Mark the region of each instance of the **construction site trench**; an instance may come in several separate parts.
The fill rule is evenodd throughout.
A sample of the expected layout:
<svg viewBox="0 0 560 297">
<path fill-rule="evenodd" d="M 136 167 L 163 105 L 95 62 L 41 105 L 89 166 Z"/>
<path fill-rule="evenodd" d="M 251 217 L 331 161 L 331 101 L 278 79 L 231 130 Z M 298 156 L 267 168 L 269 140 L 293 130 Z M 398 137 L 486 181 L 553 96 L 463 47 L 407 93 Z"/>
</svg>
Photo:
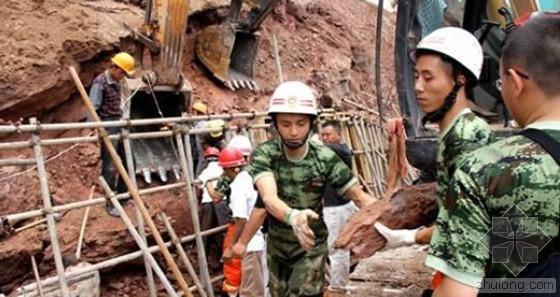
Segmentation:
<svg viewBox="0 0 560 297">
<path fill-rule="evenodd" d="M 0 125 L 7 128 L 0 133 L 0 159 L 11 161 L 0 165 L 0 217 L 4 218 L 37 210 L 37 215 L 3 223 L 0 241 L 0 293 L 9 296 L 24 296 L 17 288 L 35 282 L 31 257 L 36 261 L 39 275 L 44 279 L 56 275 L 55 254 L 48 229 L 45 223 L 21 229 L 50 213 L 45 209 L 40 177 L 36 162 L 37 156 L 32 146 L 21 147 L 13 146 L 33 139 L 50 140 L 89 137 L 90 142 L 41 145 L 48 191 L 54 207 L 83 202 L 92 194 L 95 199 L 106 195 L 98 181 L 100 170 L 99 145 L 94 128 L 54 129 L 41 129 L 41 125 L 85 122 L 87 113 L 68 71 L 68 66 L 74 66 L 87 89 L 94 77 L 107 67 L 111 56 L 119 51 L 119 40 L 131 34 L 127 27 L 137 28 L 143 21 L 142 1 L 35 0 L 31 1 L 6 0 L 0 3 L 0 16 L 5 20 L 0 28 L 0 104 Z M 345 117 L 364 120 L 365 126 L 380 135 L 384 135 L 377 116 L 358 107 L 377 108 L 376 95 L 380 91 L 385 99 L 383 118 L 398 116 L 399 110 L 396 96 L 393 54 L 395 15 L 389 12 L 384 13 L 381 57 L 382 89 L 375 90 L 374 73 L 376 5 L 363 0 L 332 1 L 328 0 L 283 0 L 264 22 L 260 31 L 261 38 L 254 69 L 258 90 L 230 91 L 210 76 L 194 57 L 194 37 L 203 27 L 221 22 L 226 17 L 229 0 L 191 0 L 191 7 L 183 54 L 183 73 L 193 88 L 192 98 L 206 102 L 213 113 L 225 117 L 231 127 L 255 124 L 249 115 L 232 119 L 233 115 L 265 111 L 272 91 L 279 83 L 273 48 L 272 34 L 277 38 L 284 79 L 304 81 L 316 89 L 320 98 L 330 98 L 336 111 Z M 412 247 L 377 253 L 355 271 L 355 296 L 415 296 L 427 285 L 430 272 L 422 266 L 423 253 Z M 102 203 L 90 207 L 80 260 L 95 264 L 139 251 L 138 246 L 121 219 L 108 216 Z M 166 213 L 179 238 L 195 234 L 188 202 L 190 198 L 182 185 L 165 191 L 142 195 L 150 216 L 166 241 L 172 238 L 159 214 Z M 141 256 L 100 270 L 100 296 L 149 296 L 143 260 Z M 66 263 L 75 253 L 85 208 L 61 210 L 56 218 L 56 233 L 61 256 Z M 367 173 L 372 190 L 381 195 L 384 171 L 381 155 L 385 155 L 386 145 L 382 139 L 378 139 L 378 162 L 359 155 L 355 159 L 374 168 Z M 182 245 L 198 271 L 195 242 Z M 21 130 L 33 117 L 39 122 L 30 131 Z M 167 296 L 164 286 L 156 280 L 157 296 Z M 136 218 L 134 207 L 128 206 L 124 208 L 135 224 Z M 154 252 L 155 260 L 167 271 L 164 258 Z M 193 283 L 185 268 L 180 265 L 188 285 Z M 157 244 L 148 231 L 147 246 Z M 165 275 L 175 284 L 175 277 L 170 272 Z M 147 187 L 139 177 L 139 188 Z M 180 263 L 179 257 L 172 248 L 176 262 Z M 216 276 L 221 272 L 213 270 L 210 275 Z M 403 265 L 394 265 L 394 261 L 401 261 Z"/>
</svg>

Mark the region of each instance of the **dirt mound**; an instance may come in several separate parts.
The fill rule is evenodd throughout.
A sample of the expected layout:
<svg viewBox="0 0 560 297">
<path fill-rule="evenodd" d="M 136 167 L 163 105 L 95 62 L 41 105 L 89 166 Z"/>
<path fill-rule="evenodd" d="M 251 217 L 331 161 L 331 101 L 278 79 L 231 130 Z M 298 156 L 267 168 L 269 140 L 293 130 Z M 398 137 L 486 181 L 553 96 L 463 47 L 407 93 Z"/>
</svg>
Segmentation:
<svg viewBox="0 0 560 297">
<path fill-rule="evenodd" d="M 227 12 L 220 0 L 209 6 L 200 5 L 201 9 L 212 7 L 212 10 L 193 14 L 189 20 L 184 56 L 184 73 L 193 86 L 193 96 L 209 103 L 211 110 L 217 113 L 266 109 L 268 98 L 278 82 L 271 40 L 272 31 L 277 36 L 285 79 L 306 81 L 317 89 L 321 95 L 327 94 L 338 103 L 340 98 L 347 97 L 372 107 L 376 106 L 373 70 L 374 60 L 376 7 L 362 0 L 333 1 L 327 0 L 288 0 L 281 3 L 264 23 L 261 33 L 261 41 L 255 66 L 256 80 L 260 88 L 257 92 L 243 91 L 231 92 L 212 79 L 195 60 L 193 46 L 194 36 L 203 27 L 222 20 Z M 86 84 L 105 67 L 111 53 L 118 51 L 117 42 L 121 36 L 126 35 L 122 21 L 135 28 L 142 20 L 142 10 L 130 3 L 142 3 L 137 1 L 36 0 L 30 1 L 5 0 L 0 2 L 0 15 L 4 20 L 0 30 L 0 39 L 8 42 L 0 43 L 0 62 L 4 65 L 0 71 L 0 117 L 7 120 L 36 115 L 43 122 L 66 122 L 83 120 L 86 112 L 78 98 L 67 71 L 69 65 L 77 66 L 82 79 Z M 96 185 L 99 172 L 98 149 L 95 143 L 45 148 L 45 158 L 55 158 L 47 164 L 49 187 L 55 205 L 86 199 L 91 185 Z M 22 232 L 0 241 L 0 292 L 8 293 L 15 286 L 32 279 L 29 256 L 34 255 L 38 259 L 41 276 L 53 275 L 54 263 L 48 235 L 44 228 L 37 227 Z M 96 206 L 91 211 L 83 249 L 83 259 L 94 263 L 138 249 L 119 220 L 109 217 L 101 206 Z M 0 167 L 0 215 L 39 208 L 42 203 L 36 170 L 12 177 L 23 169 L 12 167 Z M 147 290 L 138 271 L 142 271 L 141 262 L 102 272 L 102 296 L 148 296 Z M 176 221 L 174 225 L 180 235 L 191 233 L 190 218 L 184 191 L 180 190 L 155 195 L 145 199 L 152 215 L 164 211 Z M 386 14 L 382 39 L 383 57 L 383 92 L 388 105 L 395 105 L 393 58 L 394 15 Z M 74 252 L 83 210 L 74 210 L 65 214 L 57 226 L 61 248 L 65 254 Z M 0 152 L 0 157 L 32 158 L 31 150 Z M 27 135 L 2 136 L 4 141 L 22 139 Z M 88 135 L 91 131 L 73 131 L 64 135 Z M 55 137 L 61 136 L 51 133 L 44 136 Z M 97 197 L 101 189 L 97 186 Z"/>
</svg>

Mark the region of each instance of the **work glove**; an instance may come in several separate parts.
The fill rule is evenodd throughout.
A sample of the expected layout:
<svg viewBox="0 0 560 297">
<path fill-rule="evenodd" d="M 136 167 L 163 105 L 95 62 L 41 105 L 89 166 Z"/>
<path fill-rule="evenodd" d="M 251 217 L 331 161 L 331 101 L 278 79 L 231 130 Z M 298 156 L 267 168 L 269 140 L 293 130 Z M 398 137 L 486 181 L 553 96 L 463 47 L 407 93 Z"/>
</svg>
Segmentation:
<svg viewBox="0 0 560 297">
<path fill-rule="evenodd" d="M 313 211 L 309 209 L 300 210 L 296 209 L 292 209 L 288 214 L 287 222 L 292 228 L 298 240 L 298 241 L 305 251 L 310 251 L 314 248 L 315 244 L 315 236 L 312 230 L 309 226 L 308 221 L 310 219 L 319 219 L 319 215 Z"/>
<path fill-rule="evenodd" d="M 387 245 L 386 243 L 385 249 L 397 248 L 398 247 L 412 245 L 416 243 L 415 238 L 417 232 L 419 228 L 415 229 L 400 229 L 394 230 L 389 228 L 381 223 L 377 222 L 374 225 L 375 229 L 387 240 Z"/>
</svg>

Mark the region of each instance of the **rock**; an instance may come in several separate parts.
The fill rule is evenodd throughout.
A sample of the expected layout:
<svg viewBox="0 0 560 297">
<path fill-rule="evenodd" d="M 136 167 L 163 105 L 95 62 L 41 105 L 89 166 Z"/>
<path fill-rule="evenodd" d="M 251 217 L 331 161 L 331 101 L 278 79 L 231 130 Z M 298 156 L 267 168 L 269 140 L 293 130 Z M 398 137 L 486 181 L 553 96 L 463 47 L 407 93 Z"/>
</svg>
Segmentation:
<svg viewBox="0 0 560 297">
<path fill-rule="evenodd" d="M 0 17 L 4 20 L 0 32 L 0 38 L 4 41 L 0 45 L 0 62 L 3 66 L 0 72 L 0 117 L 7 119 L 16 119 L 20 117 L 36 116 L 68 100 L 75 88 L 68 74 L 67 66 L 79 66 L 82 62 L 91 60 L 104 52 L 117 51 L 117 45 L 120 38 L 129 34 L 123 24 L 136 28 L 142 21 L 143 13 L 140 9 L 108 0 L 99 1 L 65 0 L 40 2 L 7 0 L 0 3 Z M 90 81 L 96 69 L 87 69 L 80 75 L 84 81 Z M 18 18 L 9 18 L 15 14 Z"/>
<path fill-rule="evenodd" d="M 432 224 L 435 220 L 437 215 L 436 188 L 434 183 L 429 183 L 404 187 L 393 194 L 389 201 L 383 199 L 363 208 L 352 216 L 346 226 L 344 227 L 334 245 L 340 248 L 350 248 L 354 254 L 360 258 L 365 258 L 374 254 L 385 246 L 386 240 L 374 229 L 373 224 L 378 221 L 393 229 L 411 229 Z"/>
</svg>

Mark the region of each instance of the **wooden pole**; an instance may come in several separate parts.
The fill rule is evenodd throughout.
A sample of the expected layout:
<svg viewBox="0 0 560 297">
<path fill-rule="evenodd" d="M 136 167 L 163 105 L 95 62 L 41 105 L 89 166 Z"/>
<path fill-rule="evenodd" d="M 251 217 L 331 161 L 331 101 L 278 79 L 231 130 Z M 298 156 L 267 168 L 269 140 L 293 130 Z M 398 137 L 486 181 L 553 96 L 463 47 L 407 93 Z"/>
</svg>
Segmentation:
<svg viewBox="0 0 560 297">
<path fill-rule="evenodd" d="M 193 280 L 198 291 L 201 297 L 207 297 L 207 295 L 202 284 L 199 279 L 195 270 L 192 264 L 184 250 L 178 237 L 174 229 L 173 228 L 169 219 L 165 213 L 161 213 L 161 218 L 165 225 L 171 237 L 171 240 L 175 247 L 182 261 Z"/>
<path fill-rule="evenodd" d="M 130 132 L 129 126 L 125 126 L 121 129 L 121 133 L 123 137 L 123 141 L 125 157 L 128 171 L 132 182 L 137 189 L 137 183 L 131 145 Z M 156 287 L 154 281 L 153 272 L 149 263 L 149 260 L 146 255 L 143 256 L 146 273 L 146 281 L 148 286 L 149 292 L 149 297 L 157 297 L 157 292 Z M 141 211 L 137 208 L 135 208 L 136 220 L 137 225 L 137 229 L 144 242 L 147 242 L 144 222 Z M 129 120 L 130 108 L 131 101 L 127 101 L 129 105 L 126 113 L 127 120 Z"/>
<path fill-rule="evenodd" d="M 188 286 L 165 244 L 161 236 L 141 198 L 136 187 L 132 182 L 122 163 L 122 162 L 108 136 L 106 129 L 101 126 L 98 131 L 101 138 L 108 151 L 115 166 L 120 175 L 127 187 L 136 205 L 139 209 L 146 222 L 170 269 L 173 273 L 181 289 L 185 292 L 190 292 Z M 83 101 L 94 121 L 99 122 L 101 121 L 94 108 L 74 67 L 70 65 L 69 70 L 71 75 L 77 87 Z"/>
<path fill-rule="evenodd" d="M 31 255 L 31 259 L 32 267 L 34 275 L 37 285 L 37 290 L 39 294 L 40 297 L 44 297 L 43 289 L 41 284 L 40 281 L 40 276 L 37 265 L 34 255 Z"/>
<path fill-rule="evenodd" d="M 83 242 L 84 236 L 88 218 L 89 216 L 90 206 L 88 206 L 85 211 L 84 214 L 80 230 L 77 244 L 77 248 L 75 254 L 77 260 L 79 260 L 80 259 Z M 93 197 L 95 186 L 92 186 L 90 192 L 89 196 L 88 201 L 92 199 Z"/>
<path fill-rule="evenodd" d="M 198 215 L 198 200 L 196 194 L 196 192 L 193 187 L 193 177 L 188 174 L 188 170 L 189 166 L 192 166 L 192 157 L 189 128 L 185 127 L 186 130 L 182 131 L 182 137 L 185 142 L 181 141 L 181 134 L 179 130 L 180 127 L 176 127 L 174 133 L 176 133 L 176 137 L 178 148 L 180 164 L 183 174 L 183 178 L 185 182 L 185 188 L 188 199 L 189 207 L 193 224 L 193 229 L 195 233 L 195 236 L 200 273 L 205 285 L 207 289 L 207 293 L 209 297 L 214 297 L 214 294 L 206 257 L 203 240 L 201 234 L 200 222 Z"/>
<path fill-rule="evenodd" d="M 154 270 L 156 274 L 165 288 L 168 294 L 173 297 L 177 297 L 179 296 L 172 286 L 164 273 L 159 266 L 155 260 L 153 256 L 149 251 L 147 245 L 143 240 L 123 208 L 119 201 L 114 194 L 105 180 L 101 175 L 99 181 L 102 187 L 106 193 L 114 207 L 117 209 L 122 220 L 130 233 L 145 256 L 147 256 L 151 266 Z M 167 247 L 164 244 L 164 246 L 167 251 Z M 188 295 L 186 296 L 193 297 Z"/>
<path fill-rule="evenodd" d="M 54 213 L 52 211 L 52 205 L 50 193 L 48 187 L 47 175 L 43 156 L 40 138 L 37 131 L 32 136 L 33 149 L 37 163 L 37 167 L 44 209 L 46 213 L 47 223 L 55 265 L 60 287 L 63 297 L 70 297 L 69 291 L 64 272 L 65 271 L 57 235 Z M 29 122 L 38 126 L 38 122 L 34 117 Z"/>
</svg>

